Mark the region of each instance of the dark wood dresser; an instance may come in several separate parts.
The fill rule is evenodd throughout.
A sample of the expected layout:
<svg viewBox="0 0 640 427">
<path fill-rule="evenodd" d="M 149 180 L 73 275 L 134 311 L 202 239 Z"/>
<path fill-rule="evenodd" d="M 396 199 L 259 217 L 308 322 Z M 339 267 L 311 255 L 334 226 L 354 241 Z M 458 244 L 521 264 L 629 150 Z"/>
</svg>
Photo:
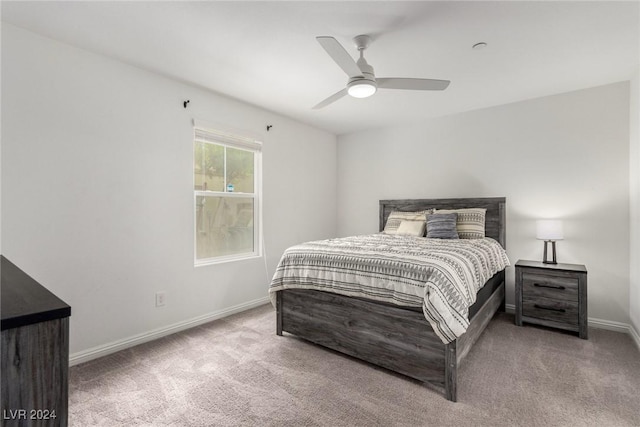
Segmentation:
<svg viewBox="0 0 640 427">
<path fill-rule="evenodd" d="M 520 327 L 524 322 L 571 331 L 577 332 L 580 338 L 588 339 L 587 310 L 587 271 L 585 265 L 571 264 L 546 264 L 541 262 L 519 260 L 515 266 L 515 298 L 516 312 L 515 323 Z"/>
<path fill-rule="evenodd" d="M 67 426 L 68 419 L 69 317 L 72 309 L 61 300 L 4 257 L 0 255 L 1 261 L 1 384 L 2 426 Z"/>
</svg>

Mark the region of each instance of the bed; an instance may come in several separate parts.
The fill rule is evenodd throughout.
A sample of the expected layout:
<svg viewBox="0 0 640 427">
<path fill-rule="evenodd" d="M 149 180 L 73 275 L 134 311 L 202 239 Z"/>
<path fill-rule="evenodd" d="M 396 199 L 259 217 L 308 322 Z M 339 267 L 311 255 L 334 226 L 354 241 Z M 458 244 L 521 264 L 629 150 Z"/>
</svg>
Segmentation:
<svg viewBox="0 0 640 427">
<path fill-rule="evenodd" d="M 505 308 L 505 274 L 504 268 L 490 277 L 477 293 L 475 303 L 468 308 L 468 322 L 465 332 L 445 344 L 442 331 L 436 332 L 427 319 L 422 307 L 404 306 L 398 303 L 340 294 L 313 289 L 284 288 L 272 285 L 269 292 L 276 307 L 276 333 L 281 336 L 286 332 L 314 343 L 390 370 L 422 382 L 452 401 L 457 400 L 457 377 L 460 364 L 496 312 Z M 381 200 L 379 208 L 379 231 L 383 231 L 388 218 L 391 212 L 413 212 L 432 209 L 486 208 L 485 235 L 496 241 L 504 248 L 506 240 L 505 219 L 505 198 L 459 198 L 455 199 L 431 199 Z"/>
</svg>

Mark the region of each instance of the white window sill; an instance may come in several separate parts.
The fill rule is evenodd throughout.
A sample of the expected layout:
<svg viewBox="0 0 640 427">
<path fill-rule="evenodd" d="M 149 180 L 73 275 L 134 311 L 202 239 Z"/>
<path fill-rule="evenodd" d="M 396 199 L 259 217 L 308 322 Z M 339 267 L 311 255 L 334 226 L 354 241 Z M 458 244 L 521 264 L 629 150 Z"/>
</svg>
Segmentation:
<svg viewBox="0 0 640 427">
<path fill-rule="evenodd" d="M 251 255 L 241 254 L 243 255 L 221 257 L 202 260 L 196 260 L 193 267 L 200 267 L 212 265 L 228 263 L 233 262 L 250 260 L 262 258 L 262 255 L 256 254 L 249 254 Z"/>
</svg>

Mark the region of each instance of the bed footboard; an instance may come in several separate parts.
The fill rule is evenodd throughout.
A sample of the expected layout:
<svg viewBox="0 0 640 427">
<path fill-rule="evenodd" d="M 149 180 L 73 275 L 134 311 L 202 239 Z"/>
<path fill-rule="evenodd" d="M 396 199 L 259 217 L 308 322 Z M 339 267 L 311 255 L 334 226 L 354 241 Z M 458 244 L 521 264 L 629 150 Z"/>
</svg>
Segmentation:
<svg viewBox="0 0 640 427">
<path fill-rule="evenodd" d="M 291 289 L 277 292 L 276 298 L 277 320 L 277 334 L 281 335 L 285 331 L 312 342 L 388 369 L 423 382 L 435 389 L 452 401 L 456 400 L 458 366 L 504 300 L 504 281 L 478 312 L 472 321 L 468 331 L 456 341 L 445 345 L 431 328 L 420 308 L 411 309 L 373 301 L 312 290 Z"/>
</svg>

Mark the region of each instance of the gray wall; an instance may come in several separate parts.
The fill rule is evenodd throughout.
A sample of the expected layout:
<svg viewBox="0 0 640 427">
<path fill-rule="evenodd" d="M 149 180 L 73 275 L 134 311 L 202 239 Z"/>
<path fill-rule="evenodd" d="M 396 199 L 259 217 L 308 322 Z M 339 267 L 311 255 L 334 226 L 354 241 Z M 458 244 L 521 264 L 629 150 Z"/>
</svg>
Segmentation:
<svg viewBox="0 0 640 427">
<path fill-rule="evenodd" d="M 340 136 L 338 140 L 338 235 L 376 232 L 378 200 L 388 198 L 411 198 L 507 196 L 507 248 L 512 264 L 519 259 L 541 260 L 543 243 L 535 239 L 535 219 L 559 218 L 564 220 L 565 240 L 558 243 L 559 262 L 586 264 L 589 272 L 589 317 L 629 324 L 629 82 L 610 85 L 434 119 L 418 125 L 373 130 Z M 513 267 L 508 272 L 508 303 L 513 304 Z"/>
<path fill-rule="evenodd" d="M 128 343 L 181 324 L 266 301 L 268 284 L 284 248 L 306 240 L 333 237 L 336 233 L 336 137 L 269 112 L 48 39 L 2 23 L 2 253 L 71 305 L 71 357 Z M 193 118 L 248 132 L 263 140 L 264 239 L 267 258 L 194 268 L 193 132 L 191 123 Z M 155 292 L 166 291 L 166 307 L 155 308 Z M 191 100 L 188 110 L 181 105 L 186 98 Z M 269 133 L 265 129 L 267 124 L 274 125 Z"/>
<path fill-rule="evenodd" d="M 630 225 L 630 312 L 631 323 L 634 327 L 637 341 L 640 342 L 640 297 L 640 98 L 640 69 L 636 71 L 631 81 L 630 118 L 630 195 L 631 210 L 630 213 L 631 218 Z"/>
<path fill-rule="evenodd" d="M 379 198 L 507 196 L 508 202 L 508 251 L 511 259 L 540 259 L 543 244 L 535 239 L 535 218 L 563 217 L 566 239 L 558 244 L 560 262 L 585 263 L 589 270 L 589 317 L 640 326 L 640 270 L 636 260 L 639 246 L 640 152 L 638 138 L 638 76 L 632 80 L 631 121 L 629 117 L 629 83 L 622 83 L 440 118 L 417 125 L 368 131 L 337 137 L 261 109 L 187 85 L 2 24 L 2 127 L 1 190 L 2 252 L 72 305 L 71 353 L 78 356 L 123 345 L 160 331 L 265 301 L 267 283 L 283 250 L 294 243 L 321 238 L 376 231 Z M 191 139 L 192 118 L 248 132 L 264 141 L 264 214 L 266 259 L 193 268 L 193 215 Z M 154 296 L 157 290 L 167 291 L 167 307 L 155 309 Z M 512 304 L 513 269 L 509 269 L 509 300 Z M 181 108 L 184 99 L 192 100 L 188 109 Z M 265 133 L 266 123 L 275 126 Z"/>
</svg>

